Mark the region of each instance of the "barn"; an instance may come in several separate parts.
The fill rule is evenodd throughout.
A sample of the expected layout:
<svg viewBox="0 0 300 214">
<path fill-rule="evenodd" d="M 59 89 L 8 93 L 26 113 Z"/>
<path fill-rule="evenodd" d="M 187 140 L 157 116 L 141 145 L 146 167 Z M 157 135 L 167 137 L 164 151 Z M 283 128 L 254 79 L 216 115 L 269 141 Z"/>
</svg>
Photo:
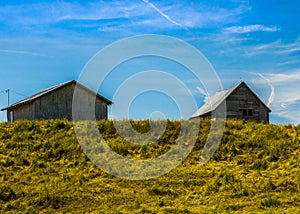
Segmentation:
<svg viewBox="0 0 300 214">
<path fill-rule="evenodd" d="M 7 121 L 12 122 L 18 120 L 25 119 L 29 120 L 56 119 L 65 119 L 72 120 L 72 104 L 74 91 L 76 85 L 76 90 L 79 90 L 85 99 L 92 105 L 94 100 L 95 111 L 95 115 L 96 119 L 107 119 L 108 117 L 107 107 L 113 103 L 104 97 L 98 94 L 79 83 L 74 80 L 72 80 L 49 88 L 42 91 L 18 102 L 11 105 L 1 110 L 2 111 L 7 111 Z"/>
<path fill-rule="evenodd" d="M 217 111 L 222 105 L 226 107 L 226 118 L 235 118 L 247 120 L 252 120 L 252 121 L 269 123 L 269 114 L 271 111 L 267 105 L 262 102 L 260 98 L 249 88 L 245 82 L 241 81 L 241 82 L 233 87 L 223 91 L 218 92 L 214 95 L 199 109 L 191 116 L 191 118 L 206 117 L 211 117 L 213 113 Z"/>
</svg>

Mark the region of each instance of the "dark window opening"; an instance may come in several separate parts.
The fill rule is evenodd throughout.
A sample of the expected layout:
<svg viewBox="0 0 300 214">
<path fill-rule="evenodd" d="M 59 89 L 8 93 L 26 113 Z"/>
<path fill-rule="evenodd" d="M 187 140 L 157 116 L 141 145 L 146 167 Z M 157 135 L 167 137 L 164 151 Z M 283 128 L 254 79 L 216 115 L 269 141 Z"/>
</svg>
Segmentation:
<svg viewBox="0 0 300 214">
<path fill-rule="evenodd" d="M 240 109 L 241 112 L 242 110 L 242 115 L 245 116 L 253 116 L 253 110 L 251 109 Z"/>
<path fill-rule="evenodd" d="M 248 116 L 253 116 L 253 112 L 252 109 L 248 109 Z"/>
</svg>

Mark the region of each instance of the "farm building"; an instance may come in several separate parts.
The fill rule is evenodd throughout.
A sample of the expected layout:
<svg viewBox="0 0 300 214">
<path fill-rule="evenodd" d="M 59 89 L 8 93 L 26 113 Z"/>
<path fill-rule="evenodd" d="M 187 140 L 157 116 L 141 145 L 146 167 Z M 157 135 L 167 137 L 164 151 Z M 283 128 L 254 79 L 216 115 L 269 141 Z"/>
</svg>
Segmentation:
<svg viewBox="0 0 300 214">
<path fill-rule="evenodd" d="M 253 121 L 269 123 L 269 113 L 271 111 L 258 97 L 246 84 L 245 82 L 241 82 L 233 87 L 223 91 L 219 91 L 214 95 L 199 109 L 191 116 L 191 118 L 204 117 L 211 117 L 213 112 L 216 112 L 221 105 L 226 106 L 226 118 L 237 118 L 247 120 L 253 120 Z"/>
<path fill-rule="evenodd" d="M 107 110 L 108 105 L 112 105 L 111 101 L 96 93 L 84 86 L 74 80 L 68 82 L 60 84 L 44 90 L 36 94 L 18 102 L 7 107 L 3 109 L 1 109 L 2 111 L 7 110 L 7 120 L 11 122 L 22 119 L 32 120 L 37 119 L 39 120 L 44 119 L 65 119 L 72 120 L 72 104 L 75 87 L 79 90 L 81 95 L 85 102 L 95 106 L 95 119 L 107 119 L 108 115 Z M 95 104 L 91 103 L 95 100 Z M 88 118 L 82 118 L 83 120 Z"/>
</svg>

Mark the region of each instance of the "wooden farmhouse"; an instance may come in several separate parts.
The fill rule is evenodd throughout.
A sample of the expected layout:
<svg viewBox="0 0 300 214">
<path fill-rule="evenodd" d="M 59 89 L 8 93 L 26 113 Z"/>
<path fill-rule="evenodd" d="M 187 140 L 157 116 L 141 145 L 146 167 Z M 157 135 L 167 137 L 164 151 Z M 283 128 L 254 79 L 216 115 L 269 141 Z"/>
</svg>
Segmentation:
<svg viewBox="0 0 300 214">
<path fill-rule="evenodd" d="M 97 120 L 102 119 L 107 119 L 108 115 L 107 110 L 108 105 L 112 105 L 111 101 L 96 93 L 84 86 L 73 80 L 68 82 L 60 84 L 44 90 L 36 94 L 0 110 L 7 110 L 7 121 L 12 122 L 16 120 L 26 119 L 29 120 L 56 119 L 65 119 L 72 120 L 72 104 L 74 91 L 76 86 L 80 91 L 86 101 L 91 103 L 95 101 L 95 116 Z"/>
<path fill-rule="evenodd" d="M 191 116 L 191 118 L 204 117 L 211 117 L 213 112 L 218 110 L 221 105 L 226 106 L 226 118 L 235 118 L 247 120 L 253 120 L 253 121 L 269 123 L 269 113 L 271 111 L 258 97 L 246 84 L 245 82 L 241 82 L 233 87 L 223 91 L 218 92 L 214 95 L 199 109 Z"/>
</svg>

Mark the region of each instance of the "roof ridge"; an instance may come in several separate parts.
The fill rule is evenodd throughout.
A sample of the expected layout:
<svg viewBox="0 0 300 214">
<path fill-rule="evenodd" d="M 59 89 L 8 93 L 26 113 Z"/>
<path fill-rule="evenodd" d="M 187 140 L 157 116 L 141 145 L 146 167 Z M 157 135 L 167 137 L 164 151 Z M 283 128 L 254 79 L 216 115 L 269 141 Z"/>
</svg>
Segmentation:
<svg viewBox="0 0 300 214">
<path fill-rule="evenodd" d="M 205 102 L 203 106 L 196 111 L 191 117 L 192 118 L 198 117 L 201 115 L 203 115 L 215 110 L 218 106 L 232 94 L 240 85 L 244 84 L 259 100 L 261 102 L 265 105 L 262 101 L 249 87 L 244 81 L 240 81 L 239 83 L 229 88 L 224 90 L 218 91 Z M 267 106 L 266 107 L 269 109 Z"/>
<path fill-rule="evenodd" d="M 6 107 L 6 108 L 1 109 L 1 111 L 7 110 L 7 109 L 16 107 L 17 106 L 28 103 L 33 101 L 39 97 L 43 96 L 57 89 L 62 87 L 73 83 L 77 84 L 81 87 L 82 87 L 86 90 L 87 90 L 91 93 L 95 93 L 96 95 L 110 104 L 112 104 L 112 102 L 106 98 L 93 91 L 85 86 L 74 80 L 70 80 L 53 86 L 45 89 L 28 97 L 17 102 L 11 105 Z"/>
</svg>

